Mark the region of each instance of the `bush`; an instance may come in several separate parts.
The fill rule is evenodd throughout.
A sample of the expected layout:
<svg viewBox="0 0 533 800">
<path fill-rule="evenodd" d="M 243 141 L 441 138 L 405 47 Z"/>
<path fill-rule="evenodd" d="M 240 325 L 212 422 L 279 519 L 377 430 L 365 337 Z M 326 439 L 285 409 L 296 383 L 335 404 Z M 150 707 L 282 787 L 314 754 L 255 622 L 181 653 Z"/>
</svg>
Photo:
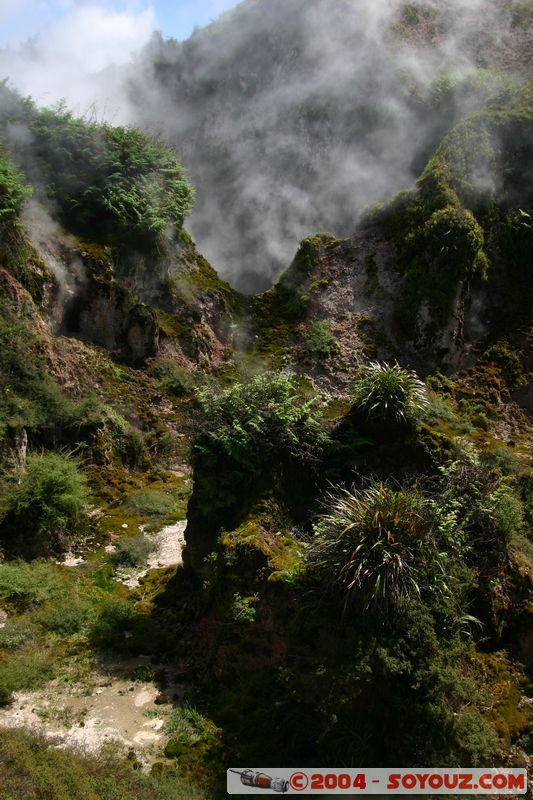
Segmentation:
<svg viewBox="0 0 533 800">
<path fill-rule="evenodd" d="M 414 372 L 403 369 L 397 364 L 391 365 L 374 362 L 365 368 L 354 389 L 354 407 L 370 420 L 381 423 L 404 424 L 420 415 L 428 406 L 427 392 L 424 384 Z"/>
<path fill-rule="evenodd" d="M 51 800 L 137 800 L 208 800 L 204 792 L 185 782 L 176 769 L 163 767 L 156 773 L 155 769 L 150 776 L 138 770 L 134 770 L 134 766 L 116 746 L 110 745 L 96 755 L 83 754 L 53 747 L 43 739 L 21 730 L 3 729 L 0 739 L 0 761 L 2 765 L 2 798 L 21 800 L 34 800 L 40 798 Z"/>
<path fill-rule="evenodd" d="M 435 522 L 431 507 L 416 489 L 394 490 L 379 483 L 358 491 L 343 490 L 330 498 L 331 508 L 318 525 L 316 536 L 309 553 L 309 559 L 313 572 L 318 573 L 319 579 L 341 597 L 345 612 L 351 605 L 384 613 L 394 609 L 402 598 L 416 597 L 429 592 L 445 592 L 445 557 L 439 552 Z"/>
<path fill-rule="evenodd" d="M 503 483 L 488 494 L 481 506 L 482 513 L 487 517 L 489 524 L 495 528 L 495 531 L 501 535 L 508 544 L 511 540 L 513 534 L 519 533 L 522 528 L 524 520 L 524 509 L 521 501 L 510 487 Z"/>
<path fill-rule="evenodd" d="M 26 469 L 16 476 L 17 481 L 6 490 L 2 502 L 5 519 L 0 529 L 7 529 L 8 535 L 15 536 L 13 529 L 24 531 L 33 531 L 40 537 L 48 537 L 56 543 L 72 533 L 72 528 L 80 518 L 84 506 L 90 497 L 85 477 L 80 468 L 79 461 L 68 454 L 31 454 L 27 460 Z"/>
<path fill-rule="evenodd" d="M 106 601 L 91 628 L 91 638 L 98 646 L 113 648 L 120 644 L 124 641 L 124 633 L 128 631 L 132 626 L 134 619 L 132 605 L 122 598 L 111 597 Z"/>
<path fill-rule="evenodd" d="M 154 245 L 169 227 L 180 228 L 193 203 L 194 193 L 174 152 L 138 130 L 99 124 L 74 117 L 60 105 L 51 109 L 36 109 L 30 101 L 22 101 L 14 105 L 10 121 L 25 124 L 31 133 L 31 155 L 24 143 L 19 144 L 17 154 L 21 168 L 31 165 L 32 177 L 37 173 L 39 181 L 56 204 L 64 223 L 74 232 L 114 244 Z"/>
<path fill-rule="evenodd" d="M 20 175 L 4 152 L 0 147 L 0 223 L 7 219 L 11 219 L 16 218 L 26 198 L 31 195 L 31 189 L 24 185 Z"/>
<path fill-rule="evenodd" d="M 30 564 L 25 562 L 0 563 L 0 599 L 10 605 L 21 605 L 25 606 L 39 604 L 61 593 L 65 587 L 65 583 L 60 573 L 60 568 L 54 564 L 42 561 L 35 561 Z"/>
<path fill-rule="evenodd" d="M 110 560 L 115 566 L 136 567 L 145 564 L 149 555 L 154 550 L 155 546 L 154 542 L 142 534 L 141 535 L 130 537 L 120 541 L 115 552 L 112 555 Z"/>
<path fill-rule="evenodd" d="M 35 639 L 37 631 L 35 625 L 25 620 L 12 619 L 8 619 L 3 628 L 0 628 L 0 648 L 11 650 L 16 650 L 22 648 Z"/>
<path fill-rule="evenodd" d="M 266 464 L 276 456 L 288 455 L 304 460 L 313 457 L 324 444 L 327 438 L 320 426 L 316 397 L 304 402 L 299 396 L 294 379 L 283 376 L 272 377 L 262 375 L 253 377 L 250 382 L 237 384 L 218 394 L 203 392 L 198 395 L 203 415 L 202 424 L 195 442 L 196 453 L 209 453 L 216 456 L 225 456 L 250 471 L 262 470 Z"/>
<path fill-rule="evenodd" d="M 15 311 L 5 298 L 0 297 L 0 442 L 10 430 L 17 431 L 23 428 L 45 434 L 52 438 L 68 425 L 75 407 L 48 373 L 45 355 L 45 341 L 36 331 L 29 308 L 23 308 Z"/>
<path fill-rule="evenodd" d="M 474 551 L 479 569 L 484 562 L 484 569 L 494 570 L 498 563 L 504 564 L 507 547 L 514 533 L 520 532 L 524 522 L 524 505 L 511 486 L 507 484 L 498 471 L 491 470 L 487 462 L 483 463 L 475 449 L 465 446 L 455 460 L 439 467 L 440 477 L 439 497 L 435 504 L 437 514 L 441 520 L 447 515 L 454 518 L 456 531 L 460 530 L 464 549 Z"/>
<path fill-rule="evenodd" d="M 75 597 L 70 597 L 67 602 L 60 605 L 52 605 L 43 610 L 38 616 L 38 620 L 43 627 L 50 632 L 68 636 L 79 632 L 88 625 L 93 615 L 91 605 Z"/>
<path fill-rule="evenodd" d="M 9 693 L 35 689 L 53 678 L 57 665 L 49 653 L 43 652 L 27 654 L 23 652 L 19 654 L 11 654 L 8 661 L 0 663 L 0 688 Z"/>
<path fill-rule="evenodd" d="M 87 405 L 85 409 L 85 418 L 78 423 L 87 429 L 93 429 L 93 447 L 107 458 L 110 458 L 112 454 L 119 459 L 122 464 L 134 468 L 140 464 L 145 454 L 145 442 L 143 432 L 137 428 L 125 419 L 122 415 L 109 405 L 102 405 L 97 402 L 91 406 Z"/>
<path fill-rule="evenodd" d="M 185 706 L 174 709 L 165 727 L 165 731 L 170 737 L 165 749 L 167 757 L 179 759 L 180 770 L 183 775 L 193 778 L 200 783 L 217 784 L 226 767 L 226 760 L 221 738 L 222 732 L 213 722 L 202 715 L 194 708 L 190 706 Z"/>
<path fill-rule="evenodd" d="M 315 322 L 308 331 L 304 343 L 304 348 L 308 355 L 320 358 L 326 358 L 336 351 L 336 342 L 335 338 L 326 322 Z"/>
<path fill-rule="evenodd" d="M 176 505 L 177 498 L 160 491 L 148 489 L 135 491 L 124 501 L 124 506 L 129 513 L 142 516 L 165 516 L 173 511 Z"/>
</svg>

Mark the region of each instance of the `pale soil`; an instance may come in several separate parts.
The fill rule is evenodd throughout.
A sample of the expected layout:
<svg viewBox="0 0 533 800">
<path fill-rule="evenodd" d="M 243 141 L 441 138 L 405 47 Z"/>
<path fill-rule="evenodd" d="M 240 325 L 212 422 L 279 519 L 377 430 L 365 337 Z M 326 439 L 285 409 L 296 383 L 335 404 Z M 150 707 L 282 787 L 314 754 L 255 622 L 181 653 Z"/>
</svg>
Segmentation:
<svg viewBox="0 0 533 800">
<path fill-rule="evenodd" d="M 156 705 L 159 689 L 151 682 L 141 682 L 124 678 L 124 673 L 133 675 L 135 668 L 150 665 L 148 656 L 140 656 L 134 660 L 109 666 L 105 671 L 94 671 L 81 684 L 69 685 L 53 681 L 38 691 L 16 693 L 12 705 L 0 711 L 0 727 L 20 727 L 40 733 L 60 746 L 76 747 L 93 753 L 112 740 L 135 752 L 141 762 L 148 766 L 159 756 L 166 740 L 163 728 L 172 706 L 168 701 L 180 701 L 185 687 L 170 683 Z M 145 534 L 153 539 L 155 546 L 144 568 L 120 572 L 116 578 L 132 589 L 138 587 L 140 579 L 151 570 L 181 564 L 186 521 L 180 521 L 153 534 Z M 76 566 L 83 560 L 68 553 L 62 563 L 66 566 Z M 0 613 L 0 626 L 5 622 L 5 614 Z M 108 546 L 106 550 L 111 551 L 114 546 Z"/>
<path fill-rule="evenodd" d="M 172 707 L 168 700 L 179 700 L 183 693 L 183 686 L 169 686 L 156 704 L 159 691 L 153 683 L 130 680 L 112 673 L 107 675 L 95 671 L 83 685 L 70 686 L 53 681 L 38 691 L 17 693 L 12 706 L 0 710 L 0 727 L 21 727 L 43 735 L 60 746 L 76 747 L 89 752 L 96 752 L 105 744 L 112 741 L 134 751 L 140 760 L 147 764 L 157 758 L 166 739 L 163 729 Z M 120 664 L 122 670 L 126 665 L 132 668 L 149 665 L 149 658 L 141 656 L 127 665 Z"/>
<path fill-rule="evenodd" d="M 186 519 L 165 527 L 156 534 L 146 534 L 155 544 L 155 548 L 148 558 L 146 565 L 143 569 L 129 570 L 119 570 L 116 578 L 125 585 L 132 589 L 138 587 L 141 579 L 152 569 L 159 569 L 182 564 L 182 552 L 185 542 L 184 535 L 186 524 Z"/>
</svg>

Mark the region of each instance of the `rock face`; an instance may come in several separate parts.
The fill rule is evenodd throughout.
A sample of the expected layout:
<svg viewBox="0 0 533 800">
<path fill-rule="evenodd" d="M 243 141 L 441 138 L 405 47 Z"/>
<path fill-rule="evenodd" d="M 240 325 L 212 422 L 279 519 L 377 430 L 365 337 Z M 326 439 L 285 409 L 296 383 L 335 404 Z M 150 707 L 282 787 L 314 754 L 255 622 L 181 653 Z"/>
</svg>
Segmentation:
<svg viewBox="0 0 533 800">
<path fill-rule="evenodd" d="M 28 442 L 27 432 L 24 428 L 20 430 L 9 430 L 4 438 L 0 443 L 0 469 L 13 470 L 17 470 L 23 468 L 26 461 Z"/>
<path fill-rule="evenodd" d="M 160 352 L 160 336 L 165 339 L 165 354 L 182 361 L 205 366 L 220 365 L 227 359 L 227 343 L 230 313 L 234 294 L 196 250 L 194 244 L 185 232 L 167 240 L 160 251 L 139 253 L 125 248 L 121 251 L 92 242 L 82 241 L 64 230 L 50 218 L 46 209 L 32 204 L 23 219 L 31 243 L 50 276 L 46 291 L 46 301 L 43 305 L 52 332 L 100 345 L 130 364 L 139 364 Z"/>
<path fill-rule="evenodd" d="M 61 328 L 63 334 L 92 342 L 118 354 L 130 362 L 140 362 L 156 354 L 158 350 L 158 328 L 156 316 L 153 310 L 141 302 L 137 302 L 116 282 L 104 283 L 91 281 L 83 287 L 79 295 L 75 296 L 65 305 Z"/>
</svg>

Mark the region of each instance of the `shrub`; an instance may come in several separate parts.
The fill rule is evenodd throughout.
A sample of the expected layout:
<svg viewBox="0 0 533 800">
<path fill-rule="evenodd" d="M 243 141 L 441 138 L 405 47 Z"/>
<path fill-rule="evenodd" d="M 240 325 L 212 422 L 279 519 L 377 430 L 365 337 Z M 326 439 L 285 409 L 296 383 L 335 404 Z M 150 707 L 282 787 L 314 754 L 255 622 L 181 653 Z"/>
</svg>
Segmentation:
<svg viewBox="0 0 533 800">
<path fill-rule="evenodd" d="M 217 784 L 225 767 L 226 760 L 221 738 L 222 732 L 213 722 L 202 715 L 194 708 L 188 705 L 174 709 L 164 730 L 170 737 L 165 749 L 167 757 L 179 759 L 180 771 L 183 775 L 192 777 L 199 783 Z"/>
<path fill-rule="evenodd" d="M 24 308 L 15 311 L 6 299 L 0 296 L 0 442 L 9 430 L 17 431 L 23 428 L 33 431 L 55 435 L 68 425 L 75 406 L 64 394 L 48 373 L 44 354 L 45 342 L 37 331 L 28 308 Z"/>
<path fill-rule="evenodd" d="M 38 620 L 43 627 L 47 630 L 62 635 L 71 635 L 77 633 L 89 624 L 92 617 L 92 609 L 89 603 L 83 601 L 78 598 L 70 597 L 67 602 L 60 605 L 52 605 L 44 609 L 39 615 Z"/>
<path fill-rule="evenodd" d="M 484 500 L 481 506 L 482 513 L 488 518 L 489 524 L 493 526 L 498 533 L 502 535 L 506 542 L 510 542 L 513 534 L 517 533 L 521 530 L 524 520 L 524 509 L 521 501 L 510 487 L 504 484 L 501 484 L 488 494 Z"/>
<path fill-rule="evenodd" d="M 193 707 L 189 705 L 185 705 L 174 709 L 165 726 L 165 731 L 168 735 L 185 744 L 190 745 L 197 743 L 209 735 L 215 734 L 219 731 L 216 726 Z"/>
<path fill-rule="evenodd" d="M 176 498 L 163 492 L 149 489 L 135 491 L 125 501 L 124 506 L 128 512 L 142 516 L 165 516 L 172 512 L 176 504 Z"/>
<path fill-rule="evenodd" d="M 29 653 L 23 652 L 19 654 L 12 654 L 8 661 L 0 663 L 0 688 L 9 693 L 18 691 L 31 690 L 43 685 L 54 677 L 56 664 L 48 652 Z"/>
<path fill-rule="evenodd" d="M 64 223 L 75 232 L 113 244 L 153 245 L 169 227 L 180 228 L 193 203 L 194 193 L 174 152 L 138 130 L 99 124 L 74 117 L 61 106 L 38 110 L 29 102 L 18 108 L 18 117 L 31 131 L 31 159 L 23 142 L 17 150 L 22 169 L 31 163 L 47 193 L 55 202 Z M 17 120 L 16 109 L 11 121 Z"/>
<path fill-rule="evenodd" d="M 97 645 L 105 647 L 115 647 L 123 642 L 124 638 L 124 633 L 130 629 L 134 620 L 132 605 L 122 598 L 111 597 L 106 601 L 91 628 L 91 638 Z"/>
<path fill-rule="evenodd" d="M 36 633 L 36 626 L 26 620 L 8 619 L 3 628 L 0 628 L 0 647 L 9 650 L 15 650 L 20 649 L 35 639 Z"/>
<path fill-rule="evenodd" d="M 154 542 L 142 534 L 141 535 L 130 537 L 120 541 L 115 552 L 112 555 L 110 560 L 115 566 L 136 567 L 145 563 L 148 557 L 155 547 Z"/>
<path fill-rule="evenodd" d="M 335 338 L 326 322 L 315 322 L 308 331 L 304 343 L 304 348 L 308 355 L 322 358 L 326 358 L 336 351 L 336 342 Z"/>
<path fill-rule="evenodd" d="M 511 486 L 504 482 L 500 473 L 490 469 L 487 460 L 482 462 L 476 450 L 472 447 L 464 446 L 455 460 L 439 467 L 440 478 L 439 497 L 435 503 L 437 516 L 442 520 L 447 514 L 456 519 L 455 531 L 459 531 L 463 550 L 471 550 L 475 552 L 478 566 L 485 564 L 484 569 L 494 570 L 498 563 L 503 563 L 508 544 L 513 534 L 520 531 L 524 522 L 524 505 Z"/>
<path fill-rule="evenodd" d="M 5 518 L 2 527 L 7 528 L 8 535 L 14 536 L 13 529 L 32 530 L 41 537 L 45 535 L 56 541 L 70 533 L 73 526 L 80 518 L 84 506 L 90 498 L 86 481 L 78 460 L 67 454 L 42 453 L 30 455 L 27 460 L 26 469 L 17 475 L 17 481 L 8 488 L 3 499 L 3 507 Z"/>
<path fill-rule="evenodd" d="M 430 505 L 416 489 L 394 490 L 379 483 L 358 491 L 341 490 L 337 495 L 330 498 L 331 508 L 319 523 L 314 543 L 311 547 L 309 557 L 312 569 L 342 597 L 344 610 L 353 605 L 383 613 L 395 608 L 401 599 L 433 592 L 442 593 L 445 589 L 445 557 L 439 553 L 434 517 Z"/>
<path fill-rule="evenodd" d="M 40 798 L 51 800 L 137 800 L 208 800 L 204 792 L 185 782 L 176 769 L 160 765 L 161 769 L 149 775 L 135 769 L 133 764 L 116 745 L 109 745 L 97 754 L 91 755 L 53 747 L 45 740 L 22 730 L 3 729 L 0 739 L 0 761 L 2 765 L 2 797 L 20 800 L 34 800 Z"/>
<path fill-rule="evenodd" d="M 230 620 L 237 624 L 250 624 L 255 621 L 257 614 L 256 606 L 260 597 L 256 594 L 244 597 L 239 592 L 234 593 L 230 608 Z"/>
<path fill-rule="evenodd" d="M 26 198 L 31 195 L 31 189 L 24 184 L 20 175 L 4 152 L 0 147 L 0 223 L 7 219 L 11 219 L 16 218 Z"/>
<path fill-rule="evenodd" d="M 203 415 L 202 426 L 196 439 L 195 448 L 196 452 L 228 457 L 241 466 L 252 471 L 257 471 L 275 456 L 290 455 L 304 460 L 313 456 L 325 442 L 326 437 L 320 426 L 316 397 L 304 402 L 299 396 L 294 379 L 283 376 L 272 377 L 261 375 L 253 377 L 249 383 L 239 383 L 218 394 L 207 392 L 199 393 L 199 401 Z"/>
<path fill-rule="evenodd" d="M 354 405 L 367 419 L 382 423 L 404 424 L 420 415 L 428 407 L 428 401 L 425 385 L 414 372 L 403 369 L 397 363 L 392 365 L 373 362 L 365 368 L 354 389 Z"/>
<path fill-rule="evenodd" d="M 0 563 L 0 599 L 10 604 L 27 606 L 41 603 L 55 596 L 63 591 L 65 585 L 60 574 L 60 568 L 54 564 L 42 561 L 35 561 L 30 564 L 25 562 Z"/>
</svg>

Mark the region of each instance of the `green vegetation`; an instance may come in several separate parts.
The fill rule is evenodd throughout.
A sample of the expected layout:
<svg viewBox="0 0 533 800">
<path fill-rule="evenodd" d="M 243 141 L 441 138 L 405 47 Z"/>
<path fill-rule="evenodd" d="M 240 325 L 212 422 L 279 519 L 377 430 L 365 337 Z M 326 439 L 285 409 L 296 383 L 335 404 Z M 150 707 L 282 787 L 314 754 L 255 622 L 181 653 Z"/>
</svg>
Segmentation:
<svg viewBox="0 0 533 800">
<path fill-rule="evenodd" d="M 24 202 L 31 194 L 31 189 L 25 185 L 20 174 L 14 167 L 11 161 L 3 149 L 0 149 L 0 224 L 4 223 L 5 219 L 10 220 L 16 219 Z"/>
<path fill-rule="evenodd" d="M 185 777 L 190 777 L 198 783 L 212 785 L 213 776 L 217 774 L 217 770 L 223 770 L 224 754 L 220 731 L 213 722 L 205 717 L 193 707 L 189 705 L 174 709 L 166 725 L 165 731 L 170 737 L 164 752 L 168 757 L 177 759 L 180 767 L 180 773 Z"/>
<path fill-rule="evenodd" d="M 254 471 L 262 469 L 275 458 L 288 455 L 301 459 L 311 458 L 324 442 L 324 434 L 319 423 L 320 414 L 315 397 L 302 402 L 295 380 L 281 376 L 270 376 L 260 375 L 252 378 L 248 383 L 236 384 L 218 395 L 208 391 L 198 394 L 204 420 L 195 447 L 197 453 L 228 458 L 240 467 Z"/>
<path fill-rule="evenodd" d="M 44 338 L 35 330 L 29 304 L 25 303 L 17 311 L 4 296 L 0 301 L 0 441 L 4 438 L 9 431 L 16 431 L 22 428 L 35 431 L 39 430 L 53 437 L 60 426 L 64 425 L 70 414 L 71 408 L 67 399 L 50 376 L 46 366 Z"/>
<path fill-rule="evenodd" d="M 39 604 L 61 593 L 64 589 L 64 584 L 61 580 L 58 567 L 54 564 L 43 561 L 35 561 L 31 563 L 21 562 L 0 563 L 0 599 L 3 603 L 27 606 L 28 605 Z"/>
<path fill-rule="evenodd" d="M 220 795 L 226 767 L 235 763 L 407 765 L 487 765 L 515 762 L 530 745 L 532 715 L 526 703 L 533 566 L 530 433 L 526 416 L 528 275 L 532 240 L 530 100 L 511 80 L 479 71 L 471 75 L 444 75 L 420 103 L 445 115 L 427 133 L 426 165 L 416 188 L 402 193 L 344 243 L 325 233 L 302 240 L 295 258 L 269 292 L 241 298 L 218 278 L 182 227 L 193 193 L 174 154 L 139 132 L 76 119 L 62 108 L 41 110 L 0 86 L 0 131 L 23 125 L 33 143 L 0 148 L 0 279 L 0 706 L 12 702 L 13 692 L 79 684 L 108 663 L 121 678 L 155 683 L 166 722 L 158 761 L 147 775 L 133 755 L 68 756 L 22 733 L 2 731 L 0 750 L 6 798 L 173 799 Z M 154 359 L 133 369 L 86 341 L 57 335 L 53 285 L 25 238 L 20 215 L 29 191 L 25 180 L 73 234 L 93 293 L 103 299 L 95 324 L 125 325 L 123 339 L 144 337 L 143 321 L 153 322 Z M 120 579 L 148 563 L 156 531 L 187 517 L 184 564 L 149 570 L 131 591 Z M 334 330 L 344 333 L 353 318 L 355 351 L 337 349 Z M 424 381 L 404 365 L 435 372 Z M 51 560 L 68 547 L 69 561 L 62 565 Z M 360 363 L 369 354 L 389 363 Z M 460 105 L 473 113 L 456 121 Z M 378 330 L 381 301 L 387 318 Z M 138 303 L 137 292 L 158 308 Z"/>
<path fill-rule="evenodd" d="M 319 284 L 316 273 L 321 249 L 336 245 L 337 240 L 330 233 L 320 233 L 301 241 L 295 257 L 290 265 L 282 273 L 271 289 L 253 298 L 249 312 L 254 317 L 258 340 L 256 347 L 261 355 L 270 359 L 272 368 L 280 368 L 283 363 L 283 357 L 293 336 L 295 326 L 304 318 L 313 291 Z M 331 342 L 322 330 L 318 335 L 323 346 L 325 341 Z"/>
<path fill-rule="evenodd" d="M 427 407 L 428 403 L 425 385 L 414 372 L 403 369 L 397 363 L 393 365 L 374 363 L 368 365 L 363 371 L 354 388 L 354 407 L 360 411 L 366 418 L 381 424 L 404 424 L 420 416 Z"/>
<path fill-rule="evenodd" d="M 336 497 L 332 497 L 329 511 L 320 524 L 309 556 L 314 568 L 321 572 L 321 580 L 340 594 L 345 612 L 351 606 L 358 606 L 365 611 L 371 609 L 385 615 L 397 607 L 402 598 L 421 596 L 429 592 L 445 592 L 445 562 L 439 546 L 436 522 L 430 505 L 416 489 L 394 490 L 380 484 L 355 492 L 344 490 Z"/>
<path fill-rule="evenodd" d="M 147 537 L 142 534 L 137 536 L 129 537 L 120 541 L 115 552 L 112 555 L 111 561 L 115 566 L 132 567 L 136 567 L 145 563 L 149 555 L 154 549 L 154 543 Z"/>
<path fill-rule="evenodd" d="M 19 730 L 3 730 L 0 742 L 0 759 L 2 763 L 2 796 L 7 800 L 32 800 L 37 797 L 47 798 L 51 800 L 100 800 L 136 800 L 141 797 L 145 800 L 206 800 L 204 792 L 187 783 L 177 771 L 167 768 L 146 775 L 135 769 L 135 765 L 116 747 L 111 746 L 97 756 L 82 755 L 53 748 L 46 741 Z"/>
<path fill-rule="evenodd" d="M 171 360 L 159 359 L 154 366 L 153 373 L 161 389 L 172 396 L 179 397 L 193 393 L 195 386 L 194 379 L 188 371 Z"/>
<path fill-rule="evenodd" d="M 0 524 L 0 535 L 5 546 L 9 549 L 17 539 L 22 539 L 26 536 L 35 544 L 36 539 L 44 551 L 52 552 L 63 547 L 72 536 L 74 527 L 80 520 L 83 509 L 89 498 L 86 479 L 77 460 L 67 454 L 43 453 L 29 456 L 24 470 L 14 476 L 12 484 L 8 485 L 2 496 L 2 520 Z"/>
<path fill-rule="evenodd" d="M 0 88 L 3 110 L 0 120 L 1 127 L 16 124 L 27 126 L 31 136 L 31 149 L 22 143 L 16 150 L 21 169 L 38 176 L 48 195 L 58 206 L 63 223 L 72 231 L 99 241 L 122 246 L 152 246 L 169 226 L 179 229 L 193 202 L 193 191 L 174 153 L 160 143 L 133 129 L 114 127 L 77 118 L 60 105 L 54 108 L 38 110 L 30 101 L 14 97 L 4 83 Z"/>
<path fill-rule="evenodd" d="M 532 118 L 531 104 L 526 90 L 509 89 L 492 98 L 490 105 L 466 116 L 444 138 L 428 162 L 418 182 L 417 190 L 400 193 L 395 199 L 369 216 L 369 220 L 381 225 L 396 246 L 405 276 L 403 290 L 397 306 L 397 317 L 407 335 L 420 341 L 426 337 L 428 342 L 450 319 L 453 311 L 461 323 L 465 302 L 471 287 L 486 282 L 491 292 L 504 294 L 507 300 L 505 329 L 509 330 L 514 318 L 515 325 L 525 322 L 530 291 L 527 287 L 524 247 L 531 236 L 528 217 L 531 200 L 526 175 L 533 156 L 529 132 Z M 502 326 L 502 309 L 500 304 L 494 324 Z M 519 160 L 522 166 L 520 170 L 515 167 Z"/>
<path fill-rule="evenodd" d="M 304 349 L 309 356 L 317 358 L 326 358 L 336 351 L 336 341 L 327 322 L 316 322 L 310 328 L 305 338 L 304 345 Z"/>
</svg>

